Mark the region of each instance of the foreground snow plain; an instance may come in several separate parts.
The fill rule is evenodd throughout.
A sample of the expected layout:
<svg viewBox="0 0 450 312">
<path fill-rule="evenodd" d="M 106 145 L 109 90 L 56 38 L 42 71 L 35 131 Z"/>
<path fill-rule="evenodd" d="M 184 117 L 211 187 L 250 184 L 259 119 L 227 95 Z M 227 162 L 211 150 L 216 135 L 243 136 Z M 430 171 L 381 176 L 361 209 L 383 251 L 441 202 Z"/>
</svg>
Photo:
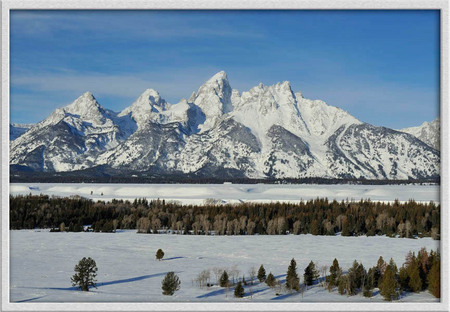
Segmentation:
<svg viewBox="0 0 450 312">
<path fill-rule="evenodd" d="M 113 199 L 126 199 L 132 201 L 136 198 L 175 200 L 184 204 L 202 204 L 206 198 L 218 199 L 225 203 L 283 201 L 296 202 L 326 197 L 330 200 L 354 200 L 369 199 L 373 201 L 393 201 L 397 199 L 401 201 L 407 201 L 413 199 L 418 202 L 426 202 L 433 201 L 439 204 L 439 185 L 345 185 L 341 184 L 335 185 L 293 184 L 282 185 L 274 184 L 95 184 L 73 183 L 62 184 L 42 183 L 11 183 L 10 188 L 10 195 L 29 194 L 37 195 L 42 194 L 61 196 L 70 196 L 77 195 L 95 200 L 102 200 L 109 201 Z"/>
<path fill-rule="evenodd" d="M 330 266 L 335 256 L 346 271 L 355 259 L 363 263 L 366 268 L 374 266 L 380 254 L 387 261 L 392 257 L 400 267 L 409 249 L 416 252 L 422 247 L 436 250 L 440 243 L 429 238 L 413 239 L 379 237 L 354 237 L 301 235 L 273 236 L 199 236 L 138 234 L 134 231 L 123 231 L 116 233 L 51 233 L 46 230 L 10 231 L 10 301 L 26 303 L 39 302 L 259 302 L 383 302 L 377 290 L 371 300 L 360 295 L 349 297 L 339 295 L 336 290 L 330 293 L 318 285 L 314 285 L 303 294 L 281 292 L 280 296 L 275 295 L 279 290 L 270 289 L 263 283 L 245 287 L 245 298 L 234 298 L 233 291 L 216 286 L 200 289 L 191 282 L 202 270 L 215 267 L 228 268 L 235 266 L 240 270 L 239 276 L 249 277 L 248 271 L 253 265 L 257 270 L 262 263 L 267 273 L 271 272 L 283 282 L 291 258 L 297 260 L 298 272 L 302 279 L 303 271 L 311 259 L 318 264 Z M 71 285 L 70 278 L 74 273 L 74 266 L 82 257 L 92 257 L 98 265 L 98 288 L 87 292 L 76 291 Z M 181 281 L 181 289 L 172 296 L 163 296 L 161 292 L 161 281 L 167 271 L 175 271 Z M 406 294 L 399 302 L 435 302 L 439 300 L 425 292 L 417 294 Z M 161 248 L 165 251 L 164 261 L 154 260 L 157 248 Z M 211 281 L 216 282 L 212 273 Z"/>
</svg>

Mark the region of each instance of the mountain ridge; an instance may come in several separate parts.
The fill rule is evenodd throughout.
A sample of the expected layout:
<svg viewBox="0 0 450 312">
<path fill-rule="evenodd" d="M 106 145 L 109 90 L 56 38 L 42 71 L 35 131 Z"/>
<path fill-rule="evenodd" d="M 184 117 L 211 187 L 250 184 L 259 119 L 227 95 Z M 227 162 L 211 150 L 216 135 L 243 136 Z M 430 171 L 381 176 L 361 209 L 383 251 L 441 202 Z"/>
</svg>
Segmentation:
<svg viewBox="0 0 450 312">
<path fill-rule="evenodd" d="M 439 176 L 440 155 L 436 149 L 410 134 L 364 123 L 345 111 L 319 100 L 311 100 L 304 98 L 301 92 L 294 92 L 287 80 L 267 87 L 261 84 L 241 93 L 231 87 L 226 73 L 222 71 L 209 78 L 189 99 L 170 105 L 156 90 L 147 89 L 128 107 L 118 113 L 103 108 L 90 92 L 86 92 L 68 106 L 57 109 L 48 117 L 11 142 L 10 164 L 44 172 L 59 172 L 89 169 L 98 166 L 107 166 L 117 171 L 142 171 L 163 174 L 226 175 L 259 179 L 270 178 L 306 178 L 311 177 L 373 179 L 393 179 L 426 178 Z"/>
</svg>

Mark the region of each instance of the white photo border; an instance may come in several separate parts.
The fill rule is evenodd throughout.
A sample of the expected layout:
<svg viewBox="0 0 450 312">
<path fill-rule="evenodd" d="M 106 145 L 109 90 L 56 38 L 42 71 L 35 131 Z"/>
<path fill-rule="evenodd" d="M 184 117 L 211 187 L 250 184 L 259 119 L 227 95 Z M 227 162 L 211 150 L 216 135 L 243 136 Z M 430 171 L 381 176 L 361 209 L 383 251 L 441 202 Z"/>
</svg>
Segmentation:
<svg viewBox="0 0 450 312">
<path fill-rule="evenodd" d="M 53 1 L 49 0 L 2 1 L 1 13 L 2 17 L 2 101 L 1 116 L 2 142 L 1 146 L 2 162 L 1 168 L 2 200 L 1 228 L 2 242 L 2 278 L 1 311 L 8 311 L 449 311 L 449 248 L 448 241 L 450 236 L 449 225 L 449 139 L 449 73 L 448 69 L 449 5 L 447 0 L 341 0 L 246 0 L 232 0 L 228 1 L 220 0 L 152 0 L 148 1 L 92 0 Z M 56 10 L 64 9 L 83 10 L 132 10 L 147 9 L 172 10 L 176 9 L 189 10 L 197 9 L 204 10 L 216 9 L 221 10 L 242 10 L 261 9 L 265 10 L 326 9 L 390 10 L 394 9 L 405 10 L 439 10 L 441 22 L 440 71 L 440 106 L 441 128 L 441 178 L 440 193 L 441 215 L 441 298 L 439 303 L 403 303 L 399 302 L 391 303 L 269 303 L 191 303 L 187 302 L 173 303 L 160 302 L 138 303 L 10 303 L 9 298 L 9 163 L 10 69 L 9 55 L 10 11 L 23 9 Z"/>
</svg>

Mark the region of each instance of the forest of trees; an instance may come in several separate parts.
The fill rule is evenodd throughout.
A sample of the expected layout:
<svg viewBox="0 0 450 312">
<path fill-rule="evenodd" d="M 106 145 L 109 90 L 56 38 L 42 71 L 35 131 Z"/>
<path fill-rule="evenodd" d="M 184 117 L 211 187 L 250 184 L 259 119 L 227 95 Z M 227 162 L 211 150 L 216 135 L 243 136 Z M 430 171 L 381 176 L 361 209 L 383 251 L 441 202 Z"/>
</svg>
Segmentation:
<svg viewBox="0 0 450 312">
<path fill-rule="evenodd" d="M 237 184 L 254 184 L 258 183 L 271 184 L 283 184 L 287 183 L 298 184 L 353 184 L 376 185 L 424 184 L 433 183 L 440 184 L 440 176 L 423 179 L 413 179 L 411 178 L 402 180 L 376 179 L 336 178 L 309 177 L 301 178 L 284 178 L 280 179 L 270 178 L 263 178 L 257 179 L 233 175 L 216 173 L 215 178 L 209 173 L 200 174 L 196 173 L 186 174 L 182 173 L 164 174 L 153 172 L 128 171 L 116 170 L 103 165 L 83 170 L 64 172 L 39 172 L 31 170 L 30 168 L 18 165 L 10 165 L 10 183 L 123 183 L 142 184 L 163 183 L 172 184 L 177 183 L 200 184 L 221 184 L 225 182 L 231 182 Z"/>
<path fill-rule="evenodd" d="M 159 200 L 136 199 L 132 202 L 120 200 L 113 200 L 109 202 L 100 201 L 96 202 L 78 196 L 70 198 L 26 195 L 28 196 L 10 196 L 10 229 L 50 228 L 56 231 L 83 231 L 83 225 L 90 225 L 93 231 L 112 232 L 118 229 L 136 229 L 141 233 L 158 233 L 234 235 L 244 235 L 263 234 L 274 235 L 295 234 L 332 235 L 339 233 L 344 236 L 377 235 L 399 236 L 408 238 L 427 236 L 439 240 L 440 226 L 440 205 L 433 203 L 419 203 L 412 200 L 404 203 L 396 201 L 392 203 L 372 202 L 368 200 L 355 202 L 345 201 L 329 201 L 325 199 L 317 199 L 299 203 L 283 203 L 279 202 L 265 203 L 216 204 L 214 200 L 208 200 L 202 206 L 187 205 Z"/>
<path fill-rule="evenodd" d="M 301 274 L 298 270 L 295 259 L 292 259 L 287 270 L 284 283 L 279 279 L 275 278 L 271 271 L 267 277 L 263 264 L 259 269 L 257 279 L 255 279 L 256 267 L 250 268 L 247 279 L 243 274 L 242 279 L 237 277 L 242 273 L 236 265 L 231 268 L 224 268 L 216 267 L 203 269 L 192 282 L 201 288 L 217 285 L 221 287 L 235 287 L 234 293 L 235 297 L 252 296 L 252 286 L 256 283 L 264 283 L 275 290 L 277 295 L 296 292 L 303 293 L 315 285 L 326 288 L 330 292 L 337 291 L 340 295 L 353 296 L 360 294 L 369 298 L 379 292 L 385 301 L 399 300 L 407 292 L 419 292 L 427 290 L 436 298 L 440 298 L 440 251 L 428 251 L 423 247 L 417 254 L 411 251 L 406 255 L 404 264 L 399 268 L 392 258 L 386 262 L 381 255 L 374 266 L 366 269 L 363 264 L 355 260 L 350 268 L 341 268 L 336 258 L 330 266 L 324 265 L 319 267 L 312 260 Z M 215 282 L 211 279 L 212 273 L 215 277 Z M 247 286 L 244 290 L 243 285 Z"/>
</svg>

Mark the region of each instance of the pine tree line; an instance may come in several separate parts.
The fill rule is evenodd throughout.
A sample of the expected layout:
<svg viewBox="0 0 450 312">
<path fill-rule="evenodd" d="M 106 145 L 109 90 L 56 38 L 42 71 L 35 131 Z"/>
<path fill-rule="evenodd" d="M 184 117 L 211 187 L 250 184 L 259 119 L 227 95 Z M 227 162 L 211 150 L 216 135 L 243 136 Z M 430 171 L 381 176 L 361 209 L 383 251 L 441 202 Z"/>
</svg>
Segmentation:
<svg viewBox="0 0 450 312">
<path fill-rule="evenodd" d="M 347 274 L 342 274 L 343 270 L 339 266 L 338 260 L 334 259 L 333 263 L 330 267 L 329 274 L 326 278 L 328 290 L 332 291 L 336 286 L 339 293 L 342 295 L 352 296 L 362 292 L 365 297 L 372 297 L 374 289 L 378 288 L 384 299 L 388 301 L 399 299 L 402 293 L 406 291 L 411 292 L 420 292 L 428 289 L 431 294 L 437 298 L 440 298 L 440 253 L 432 250 L 428 253 L 425 248 L 422 248 L 416 257 L 414 253 L 409 252 L 402 267 L 399 270 L 392 257 L 388 263 L 380 256 L 375 266 L 366 270 L 363 265 L 355 260 Z"/>
<path fill-rule="evenodd" d="M 95 232 L 113 232 L 117 229 L 136 229 L 141 233 L 153 233 L 166 232 L 188 234 L 241 235 L 265 234 L 272 235 L 296 234 L 333 235 L 340 232 L 342 236 L 375 235 L 382 235 L 406 237 L 427 236 L 439 239 L 440 227 L 440 206 L 433 203 L 418 203 L 412 200 L 405 203 L 397 201 L 390 203 L 373 202 L 369 200 L 356 202 L 319 199 L 298 203 L 249 203 L 218 205 L 213 201 L 207 201 L 201 206 L 179 204 L 162 200 L 137 199 L 132 202 L 120 200 L 113 200 L 109 202 L 100 201 L 96 202 L 79 197 L 66 198 L 28 195 L 28 196 L 10 196 L 10 229 L 52 228 L 56 230 L 83 231 L 83 225 L 90 225 Z"/>
<path fill-rule="evenodd" d="M 404 292 L 417 292 L 428 290 L 435 298 L 440 298 L 440 253 L 432 250 L 428 253 L 424 247 L 417 254 L 409 252 L 402 267 L 398 269 L 392 257 L 388 263 L 380 256 L 376 265 L 367 270 L 362 264 L 355 260 L 345 275 L 336 257 L 328 268 L 329 274 L 322 277 L 321 286 L 328 288 L 329 293 L 336 289 L 340 295 L 354 296 L 361 293 L 366 297 L 372 297 L 376 287 L 384 299 L 390 301 L 399 299 Z M 278 288 L 277 293 L 278 295 L 285 291 L 292 293 L 294 291 L 303 293 L 308 287 L 319 283 L 320 275 L 317 265 L 312 260 L 304 270 L 302 283 L 297 270 L 297 263 L 293 257 L 288 266 L 284 285 L 270 272 L 266 277 L 266 270 L 262 264 L 259 269 L 256 278 L 261 283 L 265 283 L 271 288 Z M 254 282 L 254 273 L 250 274 L 250 280 L 245 279 L 244 275 L 240 281 L 231 281 L 227 271 L 236 271 L 232 274 L 236 276 L 240 272 L 235 266 L 231 269 L 213 268 L 216 278 L 216 285 L 227 288 L 235 286 L 234 297 L 243 297 L 245 293 L 245 286 L 250 289 Z M 198 276 L 197 280 L 203 279 L 209 281 L 211 269 L 205 269 Z M 201 288 L 206 282 L 196 284 Z M 207 282 L 206 286 L 213 286 L 214 283 Z M 254 267 L 249 272 L 255 272 Z"/>
</svg>

